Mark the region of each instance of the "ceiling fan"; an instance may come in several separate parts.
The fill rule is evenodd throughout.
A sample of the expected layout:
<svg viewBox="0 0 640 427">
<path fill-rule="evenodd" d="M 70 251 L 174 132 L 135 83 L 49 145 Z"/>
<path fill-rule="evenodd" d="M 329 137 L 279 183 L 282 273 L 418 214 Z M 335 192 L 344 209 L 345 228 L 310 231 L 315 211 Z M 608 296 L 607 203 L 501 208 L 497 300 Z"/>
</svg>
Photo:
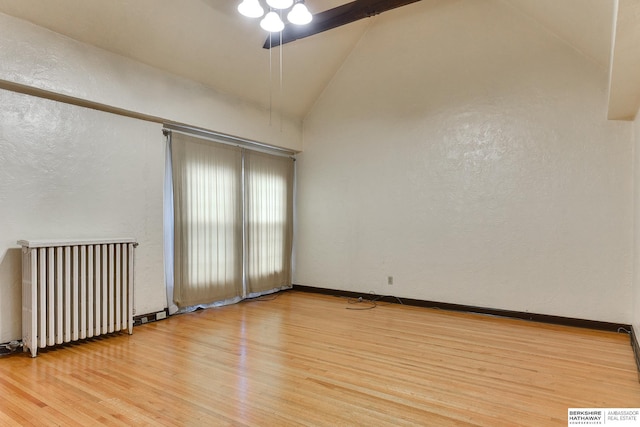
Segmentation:
<svg viewBox="0 0 640 427">
<path fill-rule="evenodd" d="M 349 3 L 318 13 L 314 14 L 311 23 L 303 26 L 287 23 L 282 31 L 282 37 L 268 37 L 262 48 L 268 49 L 300 39 L 307 37 L 363 19 L 377 15 L 390 10 L 416 2 L 421 0 L 356 0 Z"/>
</svg>

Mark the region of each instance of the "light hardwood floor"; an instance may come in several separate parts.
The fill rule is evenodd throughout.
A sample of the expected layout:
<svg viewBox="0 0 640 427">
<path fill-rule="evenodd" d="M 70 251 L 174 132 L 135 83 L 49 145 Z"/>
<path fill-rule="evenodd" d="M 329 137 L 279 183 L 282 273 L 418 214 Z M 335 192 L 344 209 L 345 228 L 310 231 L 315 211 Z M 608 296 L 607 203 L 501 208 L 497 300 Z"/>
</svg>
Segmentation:
<svg viewBox="0 0 640 427">
<path fill-rule="evenodd" d="M 254 301 L 172 317 L 167 320 L 136 327 L 132 336 L 119 335 L 43 352 L 34 360 L 24 354 L 0 358 L 0 425 L 99 425 L 280 426 L 293 425 L 436 426 L 465 425 L 488 426 L 566 426 L 569 407 L 640 407 L 640 385 L 627 334 L 618 334 L 485 316 L 383 304 L 372 310 L 351 310 L 346 308 L 365 308 L 366 304 L 348 304 L 347 299 L 290 291 L 271 301 Z"/>
</svg>

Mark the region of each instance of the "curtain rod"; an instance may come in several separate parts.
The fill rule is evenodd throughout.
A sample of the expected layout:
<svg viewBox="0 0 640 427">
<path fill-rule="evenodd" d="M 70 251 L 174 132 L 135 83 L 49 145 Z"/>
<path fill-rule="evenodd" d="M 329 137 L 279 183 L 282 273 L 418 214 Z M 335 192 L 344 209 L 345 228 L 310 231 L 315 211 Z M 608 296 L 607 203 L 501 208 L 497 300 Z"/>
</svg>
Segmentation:
<svg viewBox="0 0 640 427">
<path fill-rule="evenodd" d="M 207 138 L 217 140 L 221 142 L 269 152 L 286 156 L 294 156 L 300 152 L 255 141 L 191 126 L 166 121 L 166 118 L 146 114 L 133 111 L 67 95 L 23 84 L 0 79 L 0 89 L 54 101 L 118 115 L 131 118 L 150 122 L 163 124 L 164 128 L 188 134 L 197 135 Z"/>
<path fill-rule="evenodd" d="M 293 156 L 297 154 L 297 151 L 279 147 L 235 136 L 217 132 L 201 128 L 173 123 L 163 123 L 164 130 L 175 131 L 189 135 L 198 136 L 228 144 L 240 146 L 245 148 L 254 149 L 260 151 L 264 151 L 285 156 Z"/>
</svg>

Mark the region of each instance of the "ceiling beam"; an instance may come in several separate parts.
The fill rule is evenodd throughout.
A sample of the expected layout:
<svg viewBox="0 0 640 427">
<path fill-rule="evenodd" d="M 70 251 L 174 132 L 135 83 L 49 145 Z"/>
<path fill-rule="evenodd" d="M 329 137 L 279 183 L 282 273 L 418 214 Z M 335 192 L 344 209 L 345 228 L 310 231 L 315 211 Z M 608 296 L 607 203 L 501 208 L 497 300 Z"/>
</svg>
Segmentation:
<svg viewBox="0 0 640 427">
<path fill-rule="evenodd" d="M 285 27 L 281 35 L 273 36 L 268 37 L 264 44 L 263 48 L 267 49 L 275 47 L 303 38 L 351 23 L 362 19 L 371 17 L 396 8 L 420 1 L 421 0 L 357 0 L 313 15 L 313 21 L 309 24 L 302 26 L 289 23 Z"/>
</svg>

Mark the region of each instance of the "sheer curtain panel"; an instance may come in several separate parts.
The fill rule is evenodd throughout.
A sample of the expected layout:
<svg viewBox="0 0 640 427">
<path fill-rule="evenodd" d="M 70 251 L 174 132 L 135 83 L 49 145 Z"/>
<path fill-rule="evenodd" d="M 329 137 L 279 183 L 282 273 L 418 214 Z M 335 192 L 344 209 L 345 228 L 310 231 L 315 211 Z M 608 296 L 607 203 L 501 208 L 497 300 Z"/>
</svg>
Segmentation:
<svg viewBox="0 0 640 427">
<path fill-rule="evenodd" d="M 163 133 L 166 138 L 165 165 L 163 212 L 164 262 L 167 299 L 167 305 L 170 315 L 176 313 L 179 309 L 174 301 L 174 213 L 172 167 L 171 132 L 164 130 Z"/>
<path fill-rule="evenodd" d="M 245 277 L 248 295 L 253 295 L 276 289 L 291 287 L 291 265 L 293 222 L 294 159 L 252 151 L 245 151 L 245 222 L 246 244 L 245 258 L 246 266 Z"/>
<path fill-rule="evenodd" d="M 242 251 L 242 150 L 236 147 L 212 143 L 208 141 L 174 132 L 171 139 L 174 211 L 174 301 L 180 308 L 233 298 L 242 295 Z"/>
</svg>

